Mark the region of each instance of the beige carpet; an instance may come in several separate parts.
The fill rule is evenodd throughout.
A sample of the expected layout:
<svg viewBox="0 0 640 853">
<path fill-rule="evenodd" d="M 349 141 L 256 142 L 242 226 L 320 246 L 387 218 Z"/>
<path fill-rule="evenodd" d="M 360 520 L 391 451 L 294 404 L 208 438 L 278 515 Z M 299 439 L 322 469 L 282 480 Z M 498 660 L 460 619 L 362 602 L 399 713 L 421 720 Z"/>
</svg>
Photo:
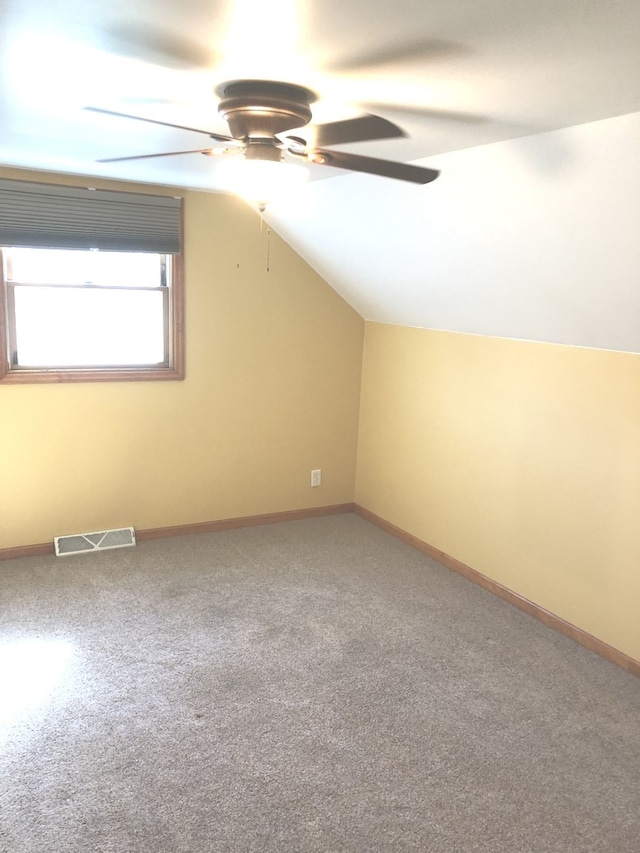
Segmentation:
<svg viewBox="0 0 640 853">
<path fill-rule="evenodd" d="M 210 851 L 360 853 L 404 851 L 514 853 L 636 853 L 640 848 L 640 682 L 355 516 L 349 515 L 144 543 L 132 549 L 63 558 L 27 559 L 0 564 L 0 773 L 0 850 L 6 853 L 206 853 Z"/>
</svg>

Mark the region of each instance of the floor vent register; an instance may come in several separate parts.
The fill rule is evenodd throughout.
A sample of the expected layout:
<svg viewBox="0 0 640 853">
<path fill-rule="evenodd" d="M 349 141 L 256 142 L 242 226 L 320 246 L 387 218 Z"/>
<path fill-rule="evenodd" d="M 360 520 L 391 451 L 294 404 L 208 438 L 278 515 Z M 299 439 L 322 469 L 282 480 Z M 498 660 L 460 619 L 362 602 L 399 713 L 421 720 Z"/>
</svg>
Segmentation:
<svg viewBox="0 0 640 853">
<path fill-rule="evenodd" d="M 95 551 L 135 546 L 136 544 L 134 527 L 127 527 L 102 531 L 54 537 L 54 543 L 56 556 L 61 556 L 80 553 L 87 553 Z"/>
</svg>

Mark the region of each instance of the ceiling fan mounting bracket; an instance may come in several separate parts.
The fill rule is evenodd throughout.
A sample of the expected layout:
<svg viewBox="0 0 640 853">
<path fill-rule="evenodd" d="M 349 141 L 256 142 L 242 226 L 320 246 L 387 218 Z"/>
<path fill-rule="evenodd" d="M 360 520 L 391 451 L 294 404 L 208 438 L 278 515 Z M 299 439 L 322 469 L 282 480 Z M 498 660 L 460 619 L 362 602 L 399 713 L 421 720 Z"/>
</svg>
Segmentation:
<svg viewBox="0 0 640 853">
<path fill-rule="evenodd" d="M 233 137 L 246 140 L 257 139 L 273 139 L 277 134 L 308 124 L 312 117 L 310 104 L 317 99 L 313 92 L 303 87 L 291 84 L 259 80 L 237 80 L 223 83 L 217 87 L 216 92 L 220 99 L 218 107 L 219 114 L 228 124 Z"/>
</svg>

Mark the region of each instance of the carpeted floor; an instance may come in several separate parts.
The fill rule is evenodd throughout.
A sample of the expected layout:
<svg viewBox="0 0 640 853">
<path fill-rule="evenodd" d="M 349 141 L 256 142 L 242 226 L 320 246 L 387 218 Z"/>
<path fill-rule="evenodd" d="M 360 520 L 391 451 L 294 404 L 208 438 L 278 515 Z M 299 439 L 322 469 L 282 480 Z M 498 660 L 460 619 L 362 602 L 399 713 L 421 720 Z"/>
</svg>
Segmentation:
<svg viewBox="0 0 640 853">
<path fill-rule="evenodd" d="M 67 558 L 35 558 L 0 564 L 0 666 L 4 671 L 0 697 L 0 849 L 5 853 L 263 853 L 392 853 L 396 851 L 516 853 L 636 853 L 640 848 L 640 682 L 352 514 L 144 543 L 135 548 Z"/>
</svg>

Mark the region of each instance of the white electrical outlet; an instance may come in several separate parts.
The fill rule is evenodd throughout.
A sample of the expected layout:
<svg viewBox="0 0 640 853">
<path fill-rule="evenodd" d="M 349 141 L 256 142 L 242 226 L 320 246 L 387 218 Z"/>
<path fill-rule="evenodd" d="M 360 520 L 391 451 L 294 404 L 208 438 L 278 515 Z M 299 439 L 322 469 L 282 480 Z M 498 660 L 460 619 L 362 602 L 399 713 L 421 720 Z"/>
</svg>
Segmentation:
<svg viewBox="0 0 640 853">
<path fill-rule="evenodd" d="M 319 487 L 321 484 L 321 469 L 312 469 L 311 472 L 311 487 Z"/>
</svg>

